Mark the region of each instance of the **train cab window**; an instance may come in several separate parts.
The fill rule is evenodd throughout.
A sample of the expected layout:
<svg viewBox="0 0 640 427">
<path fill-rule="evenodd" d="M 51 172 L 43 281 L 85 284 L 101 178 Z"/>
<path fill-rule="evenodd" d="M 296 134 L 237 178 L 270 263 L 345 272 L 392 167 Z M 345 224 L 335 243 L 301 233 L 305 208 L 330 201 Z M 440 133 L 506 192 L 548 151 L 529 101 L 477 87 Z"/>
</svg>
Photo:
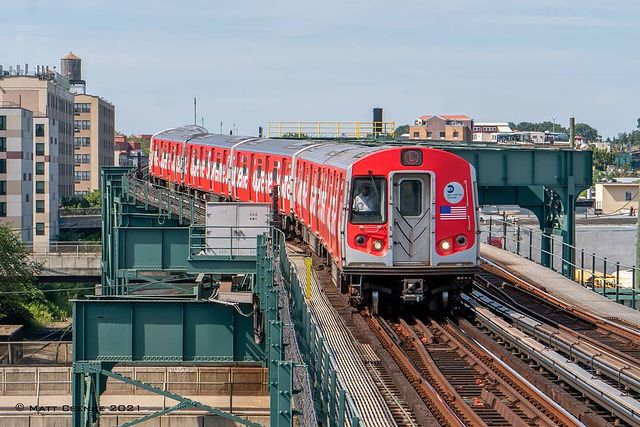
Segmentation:
<svg viewBox="0 0 640 427">
<path fill-rule="evenodd" d="M 386 219 L 386 180 L 382 178 L 369 177 L 354 178 L 351 207 L 351 222 L 356 224 L 375 223 L 384 223 Z"/>
<path fill-rule="evenodd" d="M 421 180 L 411 179 L 405 179 L 400 182 L 399 200 L 399 210 L 402 216 L 407 217 L 416 217 L 422 215 L 423 197 L 423 183 Z"/>
</svg>

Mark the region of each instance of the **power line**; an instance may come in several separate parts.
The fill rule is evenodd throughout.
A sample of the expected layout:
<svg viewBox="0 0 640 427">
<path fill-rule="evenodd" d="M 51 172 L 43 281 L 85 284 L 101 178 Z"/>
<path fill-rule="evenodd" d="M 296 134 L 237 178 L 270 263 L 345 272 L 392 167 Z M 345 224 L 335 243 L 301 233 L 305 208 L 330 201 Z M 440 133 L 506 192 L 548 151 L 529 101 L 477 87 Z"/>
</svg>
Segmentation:
<svg viewBox="0 0 640 427">
<path fill-rule="evenodd" d="M 62 292 L 80 290 L 94 290 L 95 288 L 96 287 L 91 287 L 75 288 L 71 287 L 73 288 L 55 289 L 48 289 L 50 290 L 42 289 L 38 289 L 40 292 L 47 293 Z M 37 292 L 35 291 L 3 291 L 5 292 L 0 292 L 0 296 L 3 295 L 30 294 Z"/>
</svg>

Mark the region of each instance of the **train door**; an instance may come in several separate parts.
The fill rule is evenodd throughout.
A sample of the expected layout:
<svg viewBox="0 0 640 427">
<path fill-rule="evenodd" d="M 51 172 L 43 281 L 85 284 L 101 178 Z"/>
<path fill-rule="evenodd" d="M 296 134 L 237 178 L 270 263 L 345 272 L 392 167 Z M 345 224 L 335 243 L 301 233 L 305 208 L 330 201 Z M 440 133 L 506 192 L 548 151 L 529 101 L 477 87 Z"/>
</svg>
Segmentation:
<svg viewBox="0 0 640 427">
<path fill-rule="evenodd" d="M 398 173 L 393 175 L 392 200 L 392 229 L 394 243 L 393 248 L 393 264 L 429 264 L 430 257 L 431 235 L 431 178 L 429 174 L 423 173 Z"/>
</svg>

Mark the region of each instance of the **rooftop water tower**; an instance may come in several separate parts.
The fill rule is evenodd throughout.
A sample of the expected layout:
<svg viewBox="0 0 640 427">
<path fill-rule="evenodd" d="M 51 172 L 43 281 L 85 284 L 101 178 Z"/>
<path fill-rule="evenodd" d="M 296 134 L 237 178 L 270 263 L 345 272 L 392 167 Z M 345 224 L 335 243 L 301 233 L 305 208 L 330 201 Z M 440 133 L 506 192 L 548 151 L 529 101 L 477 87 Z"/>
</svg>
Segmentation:
<svg viewBox="0 0 640 427">
<path fill-rule="evenodd" d="M 82 79 L 81 64 L 82 60 L 71 52 L 61 59 L 61 74 L 69 79 L 69 82 L 71 86 L 71 91 L 75 93 L 85 93 L 86 89 L 86 82 Z"/>
</svg>

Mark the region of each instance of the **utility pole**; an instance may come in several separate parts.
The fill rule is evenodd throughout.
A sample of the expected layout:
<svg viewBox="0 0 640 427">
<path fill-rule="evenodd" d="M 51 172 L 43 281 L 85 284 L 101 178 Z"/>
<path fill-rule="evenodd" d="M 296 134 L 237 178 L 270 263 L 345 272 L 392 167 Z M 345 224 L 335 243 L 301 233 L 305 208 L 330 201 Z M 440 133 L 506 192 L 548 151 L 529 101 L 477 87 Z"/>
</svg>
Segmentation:
<svg viewBox="0 0 640 427">
<path fill-rule="evenodd" d="M 569 127 L 570 133 L 569 137 L 570 141 L 570 146 L 573 150 L 575 147 L 575 117 L 571 117 L 570 120 Z"/>
</svg>

